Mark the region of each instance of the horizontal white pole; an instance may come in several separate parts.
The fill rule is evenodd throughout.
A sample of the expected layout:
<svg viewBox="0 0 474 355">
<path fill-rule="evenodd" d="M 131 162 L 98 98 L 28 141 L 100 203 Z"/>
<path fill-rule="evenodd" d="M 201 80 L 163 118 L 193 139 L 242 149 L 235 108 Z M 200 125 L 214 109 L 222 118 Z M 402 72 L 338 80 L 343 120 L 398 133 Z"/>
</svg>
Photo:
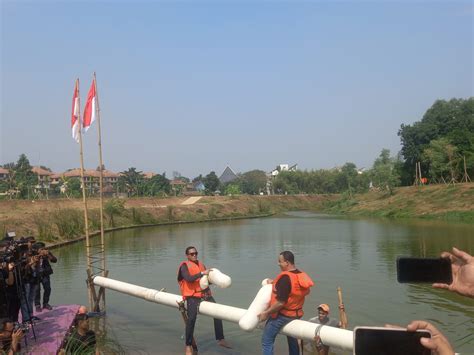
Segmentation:
<svg viewBox="0 0 474 355">
<path fill-rule="evenodd" d="M 312 341 L 319 328 L 319 335 L 323 343 L 328 346 L 335 347 L 346 350 L 353 350 L 353 335 L 352 331 L 327 326 L 323 326 L 303 320 L 294 320 L 283 327 L 280 333 L 293 337 Z M 139 286 L 100 276 L 97 276 L 92 280 L 95 285 L 156 303 L 176 308 L 178 307 L 177 302 L 182 301 L 182 296 Z M 221 304 L 203 301 L 200 305 L 199 309 L 199 313 L 211 317 L 237 323 L 243 317 L 247 310 Z"/>
</svg>

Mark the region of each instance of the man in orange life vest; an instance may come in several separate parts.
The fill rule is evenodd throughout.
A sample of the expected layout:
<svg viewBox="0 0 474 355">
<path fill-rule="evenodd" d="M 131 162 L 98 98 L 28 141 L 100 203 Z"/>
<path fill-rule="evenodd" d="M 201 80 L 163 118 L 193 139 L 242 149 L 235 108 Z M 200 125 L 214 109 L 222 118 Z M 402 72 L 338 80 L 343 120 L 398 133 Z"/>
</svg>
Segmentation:
<svg viewBox="0 0 474 355">
<path fill-rule="evenodd" d="M 199 283 L 200 279 L 203 275 L 208 275 L 210 270 L 206 269 L 204 264 L 197 260 L 198 253 L 195 247 L 189 245 L 186 250 L 187 261 L 183 261 L 179 266 L 177 279 L 181 290 L 181 294 L 186 301 L 187 307 L 187 319 L 185 332 L 186 354 L 193 355 L 193 350 L 192 346 L 194 329 L 197 317 L 199 304 L 203 300 L 216 303 L 209 288 L 202 290 Z M 224 337 L 222 320 L 214 319 L 214 327 L 216 339 L 219 345 L 230 349 L 230 345 L 225 341 Z"/>
<path fill-rule="evenodd" d="M 304 272 L 296 268 L 293 253 L 289 251 L 282 251 L 278 258 L 278 263 L 281 270 L 280 274 L 272 281 L 273 289 L 269 308 L 258 315 L 260 321 L 267 320 L 262 337 L 262 351 L 264 355 L 272 355 L 274 351 L 274 342 L 277 335 L 282 328 L 288 323 L 303 316 L 303 306 L 306 295 L 310 294 L 310 289 L 314 284 L 310 277 Z M 287 338 L 290 355 L 299 355 L 299 348 L 297 339 L 289 336 Z"/>
</svg>

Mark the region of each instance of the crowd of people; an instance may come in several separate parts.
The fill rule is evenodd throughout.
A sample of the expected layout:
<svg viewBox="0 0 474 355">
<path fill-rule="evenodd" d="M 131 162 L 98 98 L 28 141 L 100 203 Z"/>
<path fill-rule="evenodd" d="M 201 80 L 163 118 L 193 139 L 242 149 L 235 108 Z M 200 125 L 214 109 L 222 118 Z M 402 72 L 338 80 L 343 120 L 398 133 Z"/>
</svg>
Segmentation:
<svg viewBox="0 0 474 355">
<path fill-rule="evenodd" d="M 50 276 L 54 273 L 50 263 L 57 263 L 57 258 L 48 250 L 43 242 L 37 242 L 34 237 L 29 237 L 17 239 L 14 232 L 9 232 L 0 242 L 0 316 L 1 324 L 0 343 L 3 350 L 7 353 L 11 351 L 16 352 L 20 346 L 20 341 L 24 334 L 35 322 L 40 320 L 39 314 L 44 310 L 53 310 L 49 302 L 51 291 L 51 283 Z M 41 290 L 43 288 L 43 296 Z"/>
<path fill-rule="evenodd" d="M 282 251 L 277 258 L 280 272 L 275 279 L 268 281 L 272 283 L 272 294 L 269 307 L 258 315 L 259 320 L 265 323 L 262 338 L 262 354 L 267 355 L 274 354 L 274 343 L 277 335 L 284 326 L 293 320 L 302 318 L 305 298 L 314 284 L 309 275 L 296 267 L 294 254 L 290 251 Z M 182 295 L 187 303 L 185 354 L 190 355 L 197 350 L 193 341 L 193 335 L 199 304 L 202 300 L 215 302 L 210 293 L 209 288 L 201 289 L 199 281 L 203 275 L 208 275 L 209 271 L 197 258 L 198 254 L 197 249 L 191 246 L 187 248 L 185 252 L 187 259 L 181 263 L 178 269 L 178 281 Z M 434 288 L 445 289 L 467 297 L 474 298 L 474 257 L 463 251 L 453 247 L 452 252 L 444 252 L 441 256 L 450 260 L 453 280 L 451 284 L 433 284 Z M 434 355 L 453 355 L 454 351 L 447 338 L 431 323 L 421 320 L 414 320 L 406 326 L 406 331 L 428 330 L 431 334 L 431 338 L 421 338 L 420 342 L 423 347 L 430 350 Z M 287 335 L 289 355 L 298 355 L 302 352 L 321 355 L 329 354 L 329 348 L 316 333 L 313 342 L 307 343 Z M 328 304 L 320 304 L 317 308 L 317 317 L 312 317 L 308 321 L 326 326 L 341 327 L 341 322 L 329 318 L 330 308 Z M 219 345 L 231 347 L 225 340 L 221 320 L 214 320 L 216 339 Z M 340 309 L 344 310 L 344 305 L 340 305 Z"/>
</svg>

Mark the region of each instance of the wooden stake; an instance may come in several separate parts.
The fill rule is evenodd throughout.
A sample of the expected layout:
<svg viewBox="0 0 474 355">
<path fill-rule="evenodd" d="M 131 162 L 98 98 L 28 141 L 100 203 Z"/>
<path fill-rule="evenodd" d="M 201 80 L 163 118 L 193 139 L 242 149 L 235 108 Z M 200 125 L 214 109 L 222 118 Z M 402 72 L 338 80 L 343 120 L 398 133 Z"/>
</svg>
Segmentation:
<svg viewBox="0 0 474 355">
<path fill-rule="evenodd" d="M 415 165 L 415 178 L 414 185 L 417 186 L 419 185 L 418 167 L 418 162 L 416 162 Z"/>
<path fill-rule="evenodd" d="M 465 183 L 471 182 L 471 180 L 467 172 L 467 170 L 465 156 L 463 156 L 464 171 L 464 175 L 462 181 L 463 182 L 467 182 Z"/>
<path fill-rule="evenodd" d="M 423 180 L 421 170 L 421 162 L 418 162 L 418 169 L 419 173 L 418 174 L 419 180 L 421 185 L 423 185 Z"/>
<path fill-rule="evenodd" d="M 347 327 L 348 322 L 346 312 L 345 314 L 345 309 L 341 309 L 341 305 L 343 307 L 344 305 L 342 299 L 342 289 L 339 287 L 337 287 L 338 298 L 339 306 L 339 313 L 341 325 L 341 328 L 346 329 Z"/>
<path fill-rule="evenodd" d="M 78 95 L 78 107 L 79 132 L 80 154 L 80 168 L 82 189 L 84 212 L 85 232 L 86 240 L 87 274 L 92 272 L 90 249 L 89 229 L 88 220 L 88 212 L 86 194 L 86 188 L 84 178 L 84 171 L 83 152 L 82 129 L 82 123 L 80 107 L 79 86 L 79 79 L 76 79 L 76 84 Z M 93 306 L 93 300 L 92 291 L 91 289 L 95 286 L 92 284 L 88 284 L 88 290 L 90 310 Z"/>
</svg>

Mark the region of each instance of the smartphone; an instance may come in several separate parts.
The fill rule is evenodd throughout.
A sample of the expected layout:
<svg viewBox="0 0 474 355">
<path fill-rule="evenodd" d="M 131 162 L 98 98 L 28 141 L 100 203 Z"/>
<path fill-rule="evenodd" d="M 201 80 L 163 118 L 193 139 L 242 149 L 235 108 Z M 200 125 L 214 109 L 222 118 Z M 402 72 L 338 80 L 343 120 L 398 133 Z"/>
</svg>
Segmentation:
<svg viewBox="0 0 474 355">
<path fill-rule="evenodd" d="M 399 283 L 439 283 L 452 284 L 452 273 L 450 260 L 446 258 L 423 258 L 401 257 L 397 257 L 397 279 Z"/>
<path fill-rule="evenodd" d="M 431 333 L 425 330 L 410 332 L 404 329 L 400 329 L 376 327 L 356 327 L 354 330 L 354 346 L 353 355 L 431 355 L 431 350 L 423 347 L 420 342 L 421 337 L 431 338 Z"/>
</svg>

